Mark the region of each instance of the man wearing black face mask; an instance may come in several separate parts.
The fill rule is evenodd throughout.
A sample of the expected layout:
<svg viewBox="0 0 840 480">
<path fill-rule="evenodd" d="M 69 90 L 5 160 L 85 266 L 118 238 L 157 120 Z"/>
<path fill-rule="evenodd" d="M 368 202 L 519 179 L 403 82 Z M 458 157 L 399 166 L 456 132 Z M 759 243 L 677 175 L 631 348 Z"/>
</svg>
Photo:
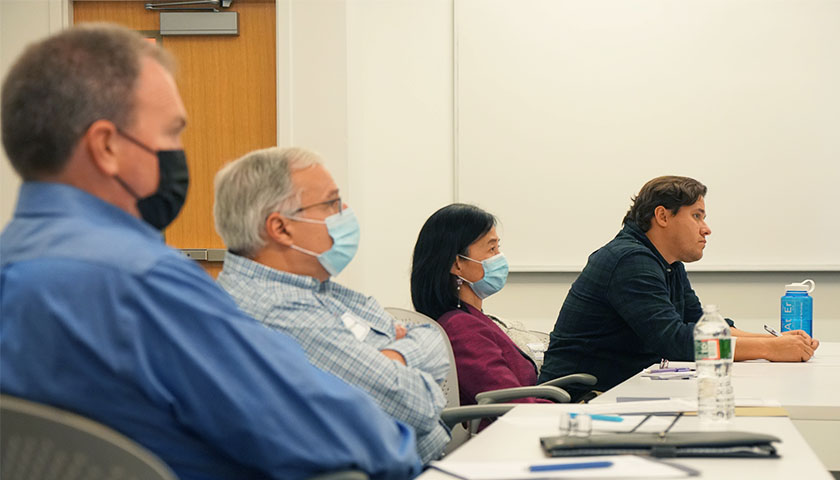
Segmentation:
<svg viewBox="0 0 840 480">
<path fill-rule="evenodd" d="M 166 150 L 156 151 L 124 132 L 117 130 L 121 135 L 158 158 L 159 182 L 157 190 L 152 196 L 142 198 L 135 191 L 118 176 L 114 177 L 130 194 L 138 200 L 137 206 L 141 216 L 147 223 L 160 230 L 166 228 L 177 216 L 185 201 L 189 183 L 189 174 L 184 150 Z"/>
<path fill-rule="evenodd" d="M 120 431 L 161 457 L 181 479 L 261 478 L 296 479 L 331 470 L 357 468 L 376 478 L 409 478 L 420 471 L 412 429 L 388 416 L 363 392 L 312 366 L 296 342 L 282 333 L 270 331 L 237 309 L 233 301 L 195 264 L 163 243 L 159 231 L 175 218 L 186 194 L 188 178 L 181 140 L 186 115 L 165 52 L 123 28 L 100 25 L 74 28 L 32 45 L 12 67 L 2 89 L 2 137 L 8 157 L 23 181 L 14 217 L 0 237 L 0 392 L 80 413 Z"/>
</svg>

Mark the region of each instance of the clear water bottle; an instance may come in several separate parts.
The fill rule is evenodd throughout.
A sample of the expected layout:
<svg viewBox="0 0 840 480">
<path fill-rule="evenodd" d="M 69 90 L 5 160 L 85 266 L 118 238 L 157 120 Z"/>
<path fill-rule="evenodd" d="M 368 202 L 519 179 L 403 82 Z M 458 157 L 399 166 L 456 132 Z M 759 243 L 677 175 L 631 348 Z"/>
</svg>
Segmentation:
<svg viewBox="0 0 840 480">
<path fill-rule="evenodd" d="M 815 289 L 815 281 L 808 279 L 798 283 L 787 284 L 785 295 L 781 297 L 781 331 L 802 330 L 812 336 L 813 299 L 809 294 Z"/>
<path fill-rule="evenodd" d="M 734 416 L 734 393 L 731 382 L 731 372 L 733 356 L 731 333 L 729 326 L 714 305 L 705 305 L 703 309 L 703 315 L 697 323 L 694 330 L 694 343 L 698 390 L 698 416 L 701 428 L 708 430 L 723 430 L 728 428 Z"/>
</svg>

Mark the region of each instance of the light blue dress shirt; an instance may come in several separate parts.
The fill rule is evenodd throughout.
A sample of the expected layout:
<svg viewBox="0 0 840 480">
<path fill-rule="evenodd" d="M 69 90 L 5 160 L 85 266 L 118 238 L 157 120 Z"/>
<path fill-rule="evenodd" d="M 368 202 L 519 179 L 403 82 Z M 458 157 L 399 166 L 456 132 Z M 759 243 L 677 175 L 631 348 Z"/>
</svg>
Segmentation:
<svg viewBox="0 0 840 480">
<path fill-rule="evenodd" d="M 321 282 L 314 278 L 276 270 L 241 256 L 227 252 L 223 270 L 216 281 L 234 297 L 242 310 L 273 329 L 279 330 L 295 338 L 300 344 L 313 364 L 367 391 L 387 413 L 415 428 L 418 450 L 424 462 L 439 458 L 451 435 L 438 416 L 447 402 L 438 384 L 446 376 L 449 367 L 448 352 L 439 331 L 432 326 L 408 325 L 406 337 L 396 340 L 394 320 L 374 299 L 331 281 Z M 405 358 L 405 366 L 383 355 L 384 348 L 397 351 Z"/>
<path fill-rule="evenodd" d="M 85 192 L 66 185 L 31 182 L 22 185 L 15 216 L 0 237 L 0 388 L 2 392 L 67 409 L 104 423 L 130 437 L 161 457 L 181 479 L 305 478 L 319 472 L 354 467 L 382 479 L 410 478 L 419 472 L 420 465 L 411 428 L 386 416 L 364 392 L 312 366 L 297 343 L 286 335 L 268 330 L 238 310 L 232 299 L 197 265 L 163 243 L 159 234 L 143 222 Z"/>
</svg>

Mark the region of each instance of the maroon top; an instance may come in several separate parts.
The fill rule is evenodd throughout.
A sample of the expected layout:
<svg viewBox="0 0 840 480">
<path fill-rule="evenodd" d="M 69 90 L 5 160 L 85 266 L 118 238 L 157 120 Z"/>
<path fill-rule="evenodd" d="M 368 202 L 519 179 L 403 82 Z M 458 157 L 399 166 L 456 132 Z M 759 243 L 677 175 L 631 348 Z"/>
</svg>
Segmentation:
<svg viewBox="0 0 840 480">
<path fill-rule="evenodd" d="M 469 313 L 459 309 L 449 311 L 437 319 L 448 335 L 454 354 L 458 379 L 461 405 L 476 404 L 475 397 L 478 393 L 499 389 L 535 385 L 537 378 L 536 368 L 532 361 L 521 352 L 507 334 L 491 319 L 470 305 L 465 305 Z M 548 400 L 532 398 L 524 398 L 513 402 L 524 403 L 553 403 Z"/>
</svg>

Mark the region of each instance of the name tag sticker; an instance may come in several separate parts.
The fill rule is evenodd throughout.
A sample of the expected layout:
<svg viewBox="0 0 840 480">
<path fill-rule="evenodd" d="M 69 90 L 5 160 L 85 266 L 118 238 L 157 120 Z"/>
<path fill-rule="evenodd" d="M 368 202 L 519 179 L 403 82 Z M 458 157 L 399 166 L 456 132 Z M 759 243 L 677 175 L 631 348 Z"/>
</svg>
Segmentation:
<svg viewBox="0 0 840 480">
<path fill-rule="evenodd" d="M 341 319 L 344 324 L 359 341 L 364 340 L 371 328 L 369 324 L 363 319 L 349 312 L 345 312 L 341 317 Z"/>
</svg>

